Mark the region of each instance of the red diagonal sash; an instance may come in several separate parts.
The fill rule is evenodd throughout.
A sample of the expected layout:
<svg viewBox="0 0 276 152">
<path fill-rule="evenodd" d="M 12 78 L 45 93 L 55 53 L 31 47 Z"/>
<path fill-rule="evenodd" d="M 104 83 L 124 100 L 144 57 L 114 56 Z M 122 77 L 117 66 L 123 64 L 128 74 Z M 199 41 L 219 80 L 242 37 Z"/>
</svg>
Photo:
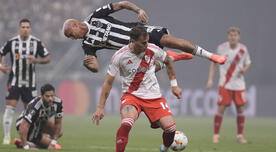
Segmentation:
<svg viewBox="0 0 276 152">
<path fill-rule="evenodd" d="M 130 93 L 139 89 L 140 85 L 144 78 L 144 76 L 148 69 L 151 61 L 154 54 L 154 52 L 148 49 L 145 52 L 145 54 L 141 61 L 140 66 L 138 68 L 133 80 L 132 81 L 127 92 Z"/>
<path fill-rule="evenodd" d="M 241 56 L 246 52 L 242 49 L 240 49 L 240 50 L 236 55 L 233 61 L 227 71 L 227 72 L 225 76 L 226 78 L 224 83 L 223 86 L 224 88 L 225 86 L 230 80 L 232 76 L 234 71 L 235 71 L 236 67 L 239 62 L 241 58 L 240 56 Z"/>
</svg>

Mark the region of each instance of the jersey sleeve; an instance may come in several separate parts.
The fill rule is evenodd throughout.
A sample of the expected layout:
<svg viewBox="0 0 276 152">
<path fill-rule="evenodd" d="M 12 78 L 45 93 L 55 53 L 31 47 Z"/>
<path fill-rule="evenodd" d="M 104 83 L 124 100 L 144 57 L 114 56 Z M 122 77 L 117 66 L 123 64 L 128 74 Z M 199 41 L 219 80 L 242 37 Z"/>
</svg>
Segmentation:
<svg viewBox="0 0 276 152">
<path fill-rule="evenodd" d="M 107 73 L 112 76 L 115 77 L 118 72 L 119 74 L 119 59 L 120 61 L 119 56 L 116 56 L 116 53 L 112 58 L 112 60 L 108 68 Z"/>
<path fill-rule="evenodd" d="M 84 54 L 87 55 L 93 56 L 97 57 L 96 52 L 98 50 L 103 49 L 100 47 L 94 47 L 90 45 L 84 43 L 83 42 L 82 47 L 84 51 Z"/>
<path fill-rule="evenodd" d="M 167 55 L 167 53 L 162 49 L 160 48 L 159 47 L 155 53 L 155 57 L 156 61 L 158 61 L 162 63 L 164 62 Z"/>
<path fill-rule="evenodd" d="M 45 57 L 49 55 L 49 53 L 47 49 L 45 48 L 44 44 L 40 41 L 38 41 L 37 46 L 37 51 L 39 56 L 41 57 Z"/>
<path fill-rule="evenodd" d="M 38 108 L 37 110 L 35 105 L 37 104 L 29 104 L 27 107 L 25 112 L 23 116 L 24 119 L 31 124 L 32 123 L 36 121 L 38 117 L 39 113 L 38 115 L 39 110 Z"/>
<path fill-rule="evenodd" d="M 109 4 L 105 5 L 97 9 L 84 20 L 89 21 L 90 21 L 92 17 L 101 18 L 107 16 L 115 11 L 113 9 L 112 3 Z"/>
<path fill-rule="evenodd" d="M 55 118 L 62 118 L 63 116 L 63 109 L 62 100 L 61 102 L 57 104 L 57 109 L 56 113 Z"/>
<path fill-rule="evenodd" d="M 11 52 L 11 41 L 6 42 L 1 48 L 0 51 L 0 55 L 4 56 L 8 53 Z"/>
</svg>

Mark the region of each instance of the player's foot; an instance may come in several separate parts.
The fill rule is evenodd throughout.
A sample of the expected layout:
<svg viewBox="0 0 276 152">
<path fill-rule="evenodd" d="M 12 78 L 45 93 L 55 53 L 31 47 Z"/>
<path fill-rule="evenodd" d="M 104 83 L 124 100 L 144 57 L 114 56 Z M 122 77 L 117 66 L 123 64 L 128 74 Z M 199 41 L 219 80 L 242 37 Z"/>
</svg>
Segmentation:
<svg viewBox="0 0 276 152">
<path fill-rule="evenodd" d="M 246 138 L 242 135 L 237 135 L 237 138 L 238 142 L 243 144 L 247 143 L 247 142 Z"/>
<path fill-rule="evenodd" d="M 224 64 L 227 59 L 226 56 L 222 56 L 214 54 L 210 57 L 210 60 L 216 63 L 223 64 Z"/>
<path fill-rule="evenodd" d="M 56 144 L 55 147 L 56 150 L 58 150 L 62 149 L 62 146 L 58 144 Z"/>
<path fill-rule="evenodd" d="M 10 142 L 11 138 L 8 136 L 7 136 L 3 138 L 3 143 L 2 144 L 6 145 L 10 144 Z"/>
<path fill-rule="evenodd" d="M 23 145 L 21 139 L 17 138 L 14 138 L 13 143 L 14 144 L 15 144 L 17 148 L 23 148 Z"/>
<path fill-rule="evenodd" d="M 185 52 L 177 53 L 170 50 L 166 51 L 169 56 L 172 57 L 173 61 L 185 60 L 189 60 L 193 58 L 193 55 Z"/>
<path fill-rule="evenodd" d="M 163 143 L 160 147 L 160 152 L 169 152 L 169 148 L 164 146 Z"/>
<path fill-rule="evenodd" d="M 219 135 L 214 135 L 213 138 L 213 143 L 219 143 Z"/>
</svg>

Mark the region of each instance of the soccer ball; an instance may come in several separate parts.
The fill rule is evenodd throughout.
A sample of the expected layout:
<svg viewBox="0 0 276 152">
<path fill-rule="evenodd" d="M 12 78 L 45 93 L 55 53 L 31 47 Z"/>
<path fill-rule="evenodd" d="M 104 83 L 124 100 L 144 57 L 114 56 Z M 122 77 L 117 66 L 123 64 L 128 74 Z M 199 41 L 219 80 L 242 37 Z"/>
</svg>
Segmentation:
<svg viewBox="0 0 276 152">
<path fill-rule="evenodd" d="M 171 145 L 170 148 L 174 151 L 181 151 L 185 149 L 188 143 L 188 139 L 184 133 L 180 131 L 176 131 L 175 134 L 174 141 Z"/>
</svg>

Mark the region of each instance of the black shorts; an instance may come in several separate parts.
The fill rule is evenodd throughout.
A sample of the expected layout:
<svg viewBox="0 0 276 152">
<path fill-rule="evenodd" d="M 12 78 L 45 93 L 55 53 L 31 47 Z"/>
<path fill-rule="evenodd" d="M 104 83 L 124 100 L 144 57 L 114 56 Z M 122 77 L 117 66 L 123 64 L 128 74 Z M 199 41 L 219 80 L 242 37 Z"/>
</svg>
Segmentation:
<svg viewBox="0 0 276 152">
<path fill-rule="evenodd" d="M 152 43 L 158 46 L 163 49 L 165 47 L 160 44 L 160 41 L 163 35 L 168 34 L 169 34 L 169 32 L 167 28 L 162 28 L 160 29 L 153 29 L 149 34 L 149 43 Z"/>
<path fill-rule="evenodd" d="M 37 96 L 37 92 L 36 88 L 32 87 L 24 87 L 26 86 L 21 87 L 13 86 L 9 86 L 8 89 L 6 97 L 6 99 L 11 100 L 16 100 L 18 101 L 21 96 L 22 101 L 27 104 L 28 103 L 36 96 Z"/>
</svg>

